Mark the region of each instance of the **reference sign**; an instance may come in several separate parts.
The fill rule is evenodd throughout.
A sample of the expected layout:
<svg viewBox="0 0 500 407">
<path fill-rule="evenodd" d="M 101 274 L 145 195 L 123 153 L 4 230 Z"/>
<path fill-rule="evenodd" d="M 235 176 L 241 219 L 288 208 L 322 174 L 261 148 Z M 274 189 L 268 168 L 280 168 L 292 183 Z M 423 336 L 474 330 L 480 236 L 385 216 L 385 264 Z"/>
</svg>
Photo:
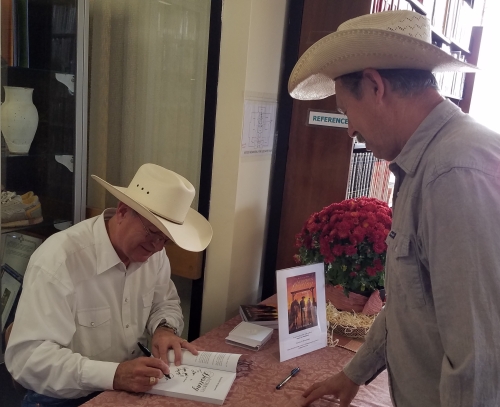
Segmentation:
<svg viewBox="0 0 500 407">
<path fill-rule="evenodd" d="M 331 127 L 348 128 L 348 120 L 347 116 L 337 113 L 329 113 L 313 111 L 309 111 L 309 117 L 308 124 L 315 125 Z"/>
</svg>

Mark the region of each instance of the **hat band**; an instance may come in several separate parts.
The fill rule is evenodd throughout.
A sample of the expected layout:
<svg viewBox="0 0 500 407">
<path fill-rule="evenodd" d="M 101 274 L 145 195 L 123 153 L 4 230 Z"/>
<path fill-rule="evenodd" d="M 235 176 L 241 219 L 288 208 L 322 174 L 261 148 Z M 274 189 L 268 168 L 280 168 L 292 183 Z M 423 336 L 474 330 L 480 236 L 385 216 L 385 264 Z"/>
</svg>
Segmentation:
<svg viewBox="0 0 500 407">
<path fill-rule="evenodd" d="M 152 213 L 164 219 L 177 224 L 182 225 L 184 224 L 184 221 L 181 221 L 175 220 L 164 215 L 165 214 L 160 214 L 160 213 L 154 210 L 143 204 L 142 204 L 144 207 Z"/>
</svg>

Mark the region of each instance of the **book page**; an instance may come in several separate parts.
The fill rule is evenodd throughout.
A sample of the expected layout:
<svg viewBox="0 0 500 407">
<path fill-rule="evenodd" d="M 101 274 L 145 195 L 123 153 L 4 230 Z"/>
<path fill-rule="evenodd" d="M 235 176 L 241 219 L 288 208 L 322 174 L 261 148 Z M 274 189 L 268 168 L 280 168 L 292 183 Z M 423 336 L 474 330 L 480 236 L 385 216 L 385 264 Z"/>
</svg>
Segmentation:
<svg viewBox="0 0 500 407">
<path fill-rule="evenodd" d="M 181 363 L 184 365 L 221 370 L 221 371 L 236 372 L 237 364 L 241 354 L 235 354 L 215 352 L 199 351 L 198 355 L 194 355 L 190 352 L 183 349 Z M 168 355 L 168 361 L 170 365 L 173 365 L 175 356 L 173 350 L 169 350 Z"/>
<path fill-rule="evenodd" d="M 181 365 L 177 366 L 170 364 L 170 374 L 172 378 L 168 380 L 164 378 L 160 379 L 158 382 L 148 393 L 156 394 L 165 396 L 182 398 L 192 400 L 217 404 L 222 405 L 236 377 L 236 373 L 187 365 Z"/>
</svg>

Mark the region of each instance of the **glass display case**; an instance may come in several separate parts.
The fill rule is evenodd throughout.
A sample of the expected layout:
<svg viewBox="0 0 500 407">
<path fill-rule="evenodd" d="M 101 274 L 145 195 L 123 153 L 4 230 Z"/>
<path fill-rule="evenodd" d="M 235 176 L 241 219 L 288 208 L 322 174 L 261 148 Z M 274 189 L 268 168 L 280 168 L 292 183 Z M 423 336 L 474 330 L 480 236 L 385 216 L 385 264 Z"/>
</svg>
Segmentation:
<svg viewBox="0 0 500 407">
<path fill-rule="evenodd" d="M 1 118 L 0 125 L 2 133 L 1 148 L 1 272 L 0 295 L 2 340 L 6 328 L 13 319 L 22 284 L 22 280 L 30 255 L 48 236 L 85 218 L 87 143 L 88 0 L 1 0 Z"/>
</svg>

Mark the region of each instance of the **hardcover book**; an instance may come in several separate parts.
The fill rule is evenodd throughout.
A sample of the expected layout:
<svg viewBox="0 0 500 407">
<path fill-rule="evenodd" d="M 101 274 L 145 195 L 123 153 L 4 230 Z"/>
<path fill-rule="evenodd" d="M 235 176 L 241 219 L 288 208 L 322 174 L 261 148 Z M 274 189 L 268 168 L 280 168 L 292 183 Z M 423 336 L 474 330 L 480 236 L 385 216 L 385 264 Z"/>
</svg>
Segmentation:
<svg viewBox="0 0 500 407">
<path fill-rule="evenodd" d="M 242 347 L 246 349 L 257 351 L 271 338 L 273 332 L 273 328 L 266 327 L 243 321 L 234 328 L 225 339 L 226 343 L 236 346 Z"/>
<path fill-rule="evenodd" d="M 258 304 L 253 305 L 240 305 L 240 315 L 243 321 L 248 322 L 259 325 L 269 327 L 274 329 L 278 329 L 278 311 L 276 306 L 270 305 Z"/>
<path fill-rule="evenodd" d="M 182 364 L 176 367 L 174 363 L 174 353 L 171 349 L 168 353 L 168 357 L 171 379 L 162 378 L 148 393 L 191 400 L 219 405 L 222 405 L 236 377 L 236 368 L 241 354 L 234 354 L 214 352 L 199 351 L 198 355 L 194 355 L 187 351 L 183 350 L 182 355 Z"/>
</svg>

